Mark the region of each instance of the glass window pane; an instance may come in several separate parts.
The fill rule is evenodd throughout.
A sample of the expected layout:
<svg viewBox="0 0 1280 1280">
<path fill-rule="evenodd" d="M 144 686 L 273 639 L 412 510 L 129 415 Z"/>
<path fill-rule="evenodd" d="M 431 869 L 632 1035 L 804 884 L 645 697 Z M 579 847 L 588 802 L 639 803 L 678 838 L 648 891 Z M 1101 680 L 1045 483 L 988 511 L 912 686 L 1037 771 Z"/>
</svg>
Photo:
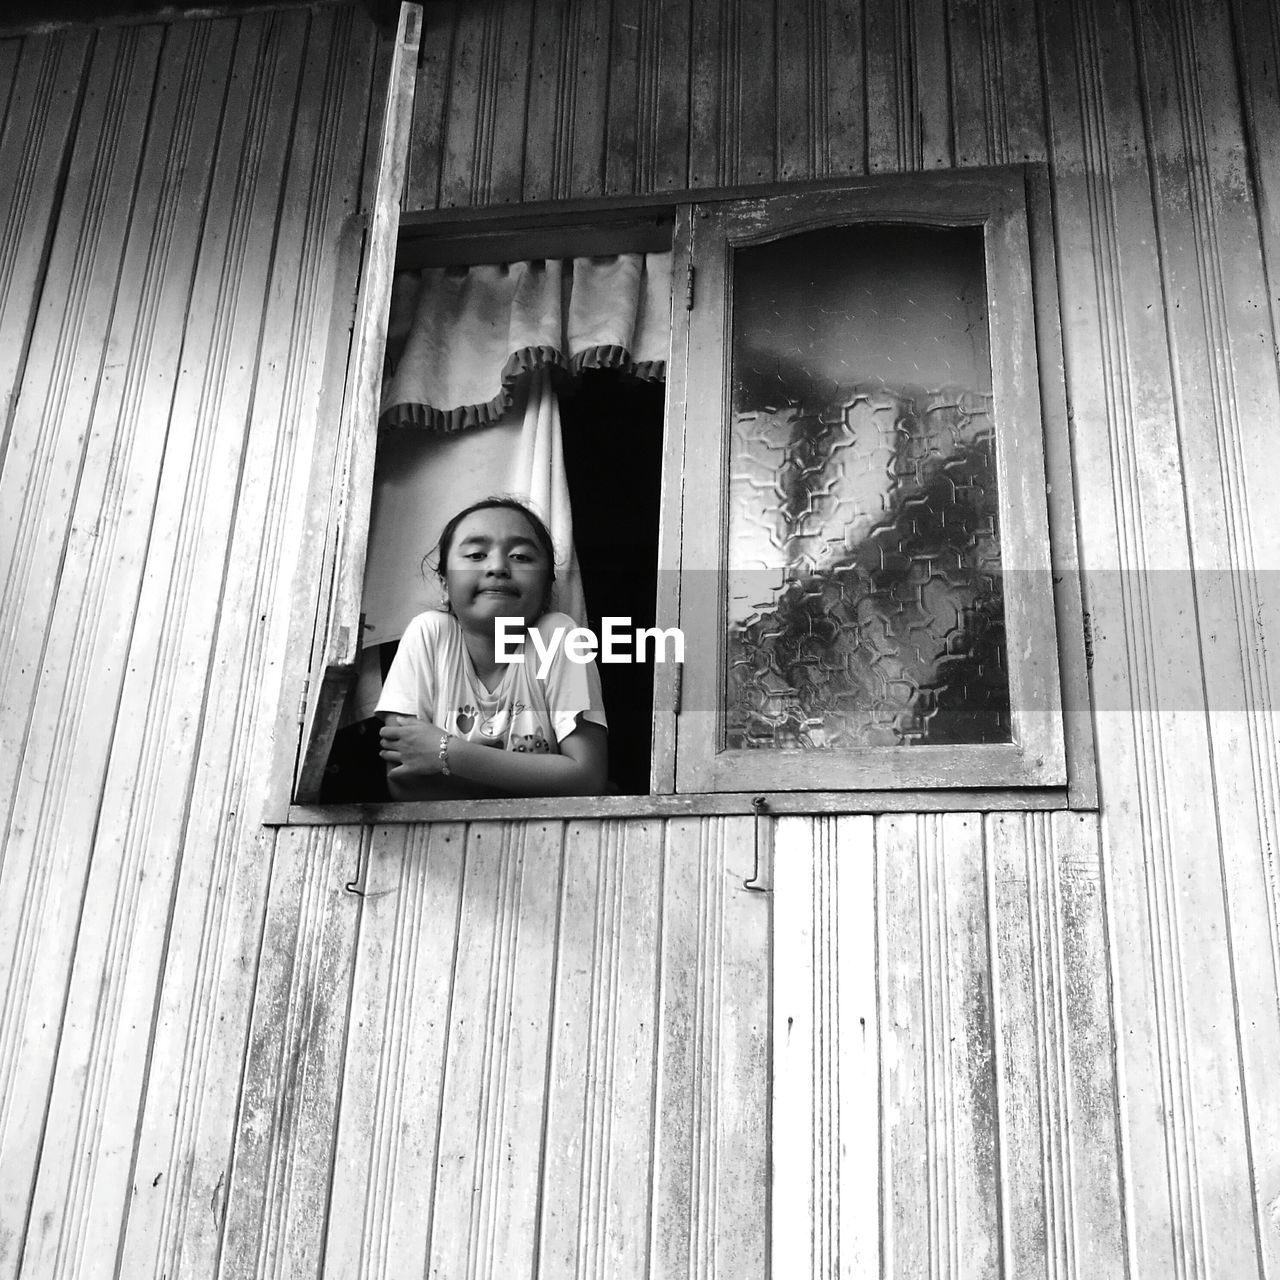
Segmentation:
<svg viewBox="0 0 1280 1280">
<path fill-rule="evenodd" d="M 726 748 L 837 749 L 1011 741 L 982 229 L 860 225 L 807 231 L 734 252 L 732 270 L 732 375 L 724 725 Z"/>
</svg>

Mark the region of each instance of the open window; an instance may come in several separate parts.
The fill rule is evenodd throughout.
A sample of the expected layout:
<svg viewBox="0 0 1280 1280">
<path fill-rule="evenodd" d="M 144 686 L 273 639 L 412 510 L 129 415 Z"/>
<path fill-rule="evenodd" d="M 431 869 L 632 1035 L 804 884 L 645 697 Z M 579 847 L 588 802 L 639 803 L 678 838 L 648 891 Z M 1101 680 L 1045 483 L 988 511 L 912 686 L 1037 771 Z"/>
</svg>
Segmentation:
<svg viewBox="0 0 1280 1280">
<path fill-rule="evenodd" d="M 316 804 L 360 656 L 364 575 L 392 276 L 397 266 L 461 266 L 672 248 L 673 300 L 665 392 L 622 387 L 605 376 L 580 378 L 560 400 L 590 627 L 613 615 L 683 633 L 683 664 L 601 666 L 620 790 L 654 796 L 723 793 L 716 807 L 762 793 L 785 797 L 778 809 L 1092 804 L 1094 791 L 1087 715 L 1087 692 L 1053 270 L 1042 178 L 1035 170 L 970 171 L 808 186 L 753 198 L 618 201 L 399 217 L 420 19 L 404 5 L 346 377 L 325 563 L 294 795 L 301 804 Z M 650 427 L 604 449 L 591 428 L 610 404 L 650 415 Z"/>
</svg>

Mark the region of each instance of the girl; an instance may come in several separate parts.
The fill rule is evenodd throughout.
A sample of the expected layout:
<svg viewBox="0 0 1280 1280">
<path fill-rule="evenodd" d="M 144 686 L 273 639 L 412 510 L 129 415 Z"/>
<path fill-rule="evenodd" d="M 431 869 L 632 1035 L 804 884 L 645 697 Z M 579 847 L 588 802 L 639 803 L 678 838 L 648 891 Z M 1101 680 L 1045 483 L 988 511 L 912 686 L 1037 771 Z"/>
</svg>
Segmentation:
<svg viewBox="0 0 1280 1280">
<path fill-rule="evenodd" d="M 512 498 L 488 498 L 459 512 L 446 525 L 440 537 L 437 569 L 447 596 L 446 609 L 417 615 L 404 633 L 376 709 L 387 718 L 380 738 L 391 796 L 397 800 L 512 795 L 600 794 L 606 782 L 606 723 L 596 666 L 571 662 L 559 646 L 544 679 L 537 678 L 536 653 L 524 637 L 525 662 L 502 663 L 496 657 L 495 620 L 518 617 L 549 639 L 557 626 L 567 630 L 575 625 L 567 615 L 549 612 L 554 573 L 554 548 L 546 525 L 522 503 Z"/>
</svg>

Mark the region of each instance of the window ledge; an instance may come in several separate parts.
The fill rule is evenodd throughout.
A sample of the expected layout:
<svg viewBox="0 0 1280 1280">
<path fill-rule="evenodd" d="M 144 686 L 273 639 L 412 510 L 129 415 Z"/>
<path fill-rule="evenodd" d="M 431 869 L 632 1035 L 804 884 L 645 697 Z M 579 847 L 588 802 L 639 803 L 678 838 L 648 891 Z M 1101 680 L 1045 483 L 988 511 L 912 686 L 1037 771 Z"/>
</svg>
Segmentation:
<svg viewBox="0 0 1280 1280">
<path fill-rule="evenodd" d="M 753 793 L 685 795 L 513 798 L 500 800 L 411 802 L 352 805 L 292 805 L 282 822 L 267 825 L 374 825 L 438 822 L 459 822 L 555 819 L 640 819 L 753 814 Z M 769 816 L 961 811 L 966 812 L 1091 809 L 1097 806 L 1085 797 L 1074 797 L 1064 788 L 1010 790 L 938 789 L 920 791 L 764 793 Z"/>
</svg>

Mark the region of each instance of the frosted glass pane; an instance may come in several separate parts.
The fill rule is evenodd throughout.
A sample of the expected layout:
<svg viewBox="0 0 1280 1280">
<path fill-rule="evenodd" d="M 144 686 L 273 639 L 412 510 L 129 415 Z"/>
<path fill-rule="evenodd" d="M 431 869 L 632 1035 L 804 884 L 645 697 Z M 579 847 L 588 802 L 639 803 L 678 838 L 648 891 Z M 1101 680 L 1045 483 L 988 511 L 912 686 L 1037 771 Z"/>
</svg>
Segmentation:
<svg viewBox="0 0 1280 1280">
<path fill-rule="evenodd" d="M 809 231 L 737 251 L 733 258 L 732 374 L 724 724 L 728 748 L 864 749 L 875 746 L 1011 741 L 982 238 L 979 229 L 860 226 Z"/>
</svg>

